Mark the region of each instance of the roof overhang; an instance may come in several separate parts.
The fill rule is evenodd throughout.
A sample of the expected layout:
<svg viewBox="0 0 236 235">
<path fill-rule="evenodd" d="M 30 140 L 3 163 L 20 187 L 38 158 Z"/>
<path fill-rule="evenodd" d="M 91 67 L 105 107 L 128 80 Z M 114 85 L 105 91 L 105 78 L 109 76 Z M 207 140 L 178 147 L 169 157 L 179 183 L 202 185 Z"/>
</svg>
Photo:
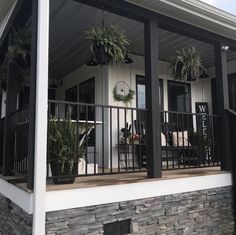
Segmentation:
<svg viewBox="0 0 236 235">
<path fill-rule="evenodd" d="M 205 3 L 198 0 L 125 0 L 131 3 L 147 9 L 176 19 L 184 22 L 204 29 L 222 36 L 235 40 L 236 38 L 236 16 L 221 10 L 217 8 Z"/>
<path fill-rule="evenodd" d="M 1 38 L 5 28 L 13 12 L 17 2 L 17 0 L 1 0 L 0 3 L 0 38 Z"/>
</svg>

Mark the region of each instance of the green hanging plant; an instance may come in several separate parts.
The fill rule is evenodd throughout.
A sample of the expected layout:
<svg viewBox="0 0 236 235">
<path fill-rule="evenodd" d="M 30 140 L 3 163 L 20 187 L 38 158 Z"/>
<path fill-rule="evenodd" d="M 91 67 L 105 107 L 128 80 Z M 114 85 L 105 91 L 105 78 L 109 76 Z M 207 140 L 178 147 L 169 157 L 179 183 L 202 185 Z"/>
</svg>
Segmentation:
<svg viewBox="0 0 236 235">
<path fill-rule="evenodd" d="M 25 27 L 23 28 L 16 28 L 18 29 L 12 28 L 12 29 L 10 33 L 10 37 L 8 51 L 8 56 L 14 61 L 22 68 L 29 68 L 30 64 L 30 60 L 31 40 L 31 32 Z"/>
<path fill-rule="evenodd" d="M 200 70 L 206 70 L 203 66 L 201 61 L 201 57 L 196 48 L 192 46 L 189 46 L 184 48 L 180 51 L 175 51 L 177 52 L 177 56 L 171 61 L 170 70 L 171 68 L 171 73 L 175 80 L 192 81 L 197 80 L 199 77 Z"/>
<path fill-rule="evenodd" d="M 90 48 L 92 55 L 96 60 L 97 63 L 100 64 L 105 65 L 103 64 L 124 63 L 125 61 L 125 57 L 127 49 L 127 47 L 130 43 L 125 34 L 118 26 L 111 25 L 109 26 L 95 27 L 86 32 L 86 37 L 90 42 L 91 43 Z"/>
</svg>

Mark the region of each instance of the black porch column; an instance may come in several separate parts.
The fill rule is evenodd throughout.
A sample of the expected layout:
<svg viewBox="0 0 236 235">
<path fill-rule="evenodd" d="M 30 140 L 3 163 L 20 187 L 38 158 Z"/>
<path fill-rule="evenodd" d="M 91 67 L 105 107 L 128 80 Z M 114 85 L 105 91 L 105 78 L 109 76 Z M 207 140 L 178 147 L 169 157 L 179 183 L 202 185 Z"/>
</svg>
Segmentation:
<svg viewBox="0 0 236 235">
<path fill-rule="evenodd" d="M 227 113 L 225 109 L 229 108 L 228 82 L 227 65 L 227 47 L 226 47 L 221 44 L 217 44 L 216 46 L 215 44 L 215 52 L 216 82 L 217 104 L 217 114 L 220 115 L 220 124 L 219 137 L 221 149 L 220 153 L 221 155 L 221 166 L 222 170 L 231 170 L 231 161 L 230 156 L 231 152 L 230 147 L 230 124 L 229 115 L 227 115 Z"/>
<path fill-rule="evenodd" d="M 145 23 L 145 63 L 146 85 L 146 97 L 147 119 L 147 143 L 148 177 L 151 178 L 161 178 L 161 155 L 160 132 L 160 120 L 161 122 L 159 99 L 160 95 L 158 75 L 158 62 L 159 58 L 158 51 L 158 25 L 156 19 L 152 19 Z"/>
<path fill-rule="evenodd" d="M 6 111 L 5 116 L 4 133 L 3 154 L 3 175 L 5 176 L 9 176 L 13 174 L 14 154 L 14 135 L 12 131 L 14 124 L 10 114 L 16 111 L 17 105 L 17 92 L 18 68 L 16 64 L 10 61 L 9 60 L 8 67 L 7 85 L 6 98 Z"/>
<path fill-rule="evenodd" d="M 34 0 L 32 6 L 32 23 L 31 50 L 31 57 L 30 78 L 30 89 L 29 110 L 29 129 L 28 136 L 29 134 L 28 143 L 28 167 L 27 188 L 29 189 L 33 189 L 34 187 L 34 161 L 35 139 L 35 117 L 36 95 L 36 66 L 37 60 L 36 62 L 37 52 L 37 29 L 38 23 L 37 25 L 38 13 L 38 0 Z"/>
</svg>

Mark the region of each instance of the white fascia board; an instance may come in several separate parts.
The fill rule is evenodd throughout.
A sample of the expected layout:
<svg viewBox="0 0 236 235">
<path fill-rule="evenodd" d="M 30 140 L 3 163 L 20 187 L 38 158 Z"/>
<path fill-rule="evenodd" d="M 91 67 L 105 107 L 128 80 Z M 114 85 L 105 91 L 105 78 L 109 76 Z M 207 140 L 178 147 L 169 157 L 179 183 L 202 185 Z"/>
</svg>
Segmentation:
<svg viewBox="0 0 236 235">
<path fill-rule="evenodd" d="M 209 5 L 209 4 L 194 0 L 170 0 L 160 0 L 160 2 L 162 2 L 171 6 L 187 12 L 200 17 L 209 21 L 225 27 L 232 30 L 236 30 L 236 16 L 234 16 Z"/>
<path fill-rule="evenodd" d="M 185 178 L 172 179 L 164 180 L 152 180 L 144 182 L 125 184 L 108 186 L 104 186 L 85 188 L 67 190 L 51 191 L 46 193 L 46 212 L 55 211 L 97 205 L 142 199 L 167 195 L 171 195 L 181 193 L 191 192 L 193 191 L 204 190 L 222 187 L 231 186 L 232 184 L 231 173 L 223 173 L 221 174 L 205 176 L 200 176 Z"/>
<path fill-rule="evenodd" d="M 25 191 L 13 185 L 2 179 L 0 179 L 0 194 L 2 194 L 2 195 L 10 200 L 21 208 L 26 212 L 29 214 L 32 214 L 33 212 L 33 195 L 32 193 L 28 193 Z"/>
<path fill-rule="evenodd" d="M 5 10 L 4 8 L 4 10 L 0 16 L 0 39 L 2 35 L 9 20 L 12 14 L 17 3 L 17 0 L 7 0 L 9 1 L 5 4 L 8 4 L 6 8 Z"/>
</svg>

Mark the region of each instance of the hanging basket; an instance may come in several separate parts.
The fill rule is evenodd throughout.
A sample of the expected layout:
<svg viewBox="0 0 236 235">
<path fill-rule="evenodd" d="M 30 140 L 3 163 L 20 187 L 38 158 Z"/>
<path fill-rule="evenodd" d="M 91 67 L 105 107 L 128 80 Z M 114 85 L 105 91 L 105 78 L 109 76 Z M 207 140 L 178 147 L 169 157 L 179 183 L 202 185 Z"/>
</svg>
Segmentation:
<svg viewBox="0 0 236 235">
<path fill-rule="evenodd" d="M 105 48 L 101 45 L 100 45 L 96 47 L 95 51 L 95 55 L 97 63 L 101 65 L 107 65 L 111 63 L 111 56 L 107 53 L 105 52 Z"/>
</svg>

